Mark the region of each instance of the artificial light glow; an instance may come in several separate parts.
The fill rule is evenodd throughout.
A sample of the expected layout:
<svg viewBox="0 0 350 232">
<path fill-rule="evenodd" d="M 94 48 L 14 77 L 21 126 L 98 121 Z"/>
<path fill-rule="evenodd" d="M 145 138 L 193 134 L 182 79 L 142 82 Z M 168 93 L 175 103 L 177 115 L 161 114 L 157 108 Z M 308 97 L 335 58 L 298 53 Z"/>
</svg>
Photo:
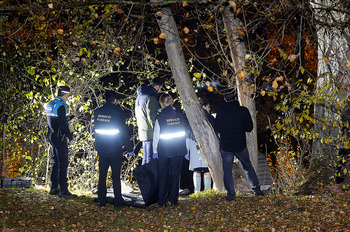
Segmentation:
<svg viewBox="0 0 350 232">
<path fill-rule="evenodd" d="M 162 139 L 170 139 L 177 138 L 185 136 L 186 133 L 183 131 L 175 133 L 164 134 L 161 134 L 160 137 Z"/>
<path fill-rule="evenodd" d="M 106 135 L 115 135 L 119 133 L 119 130 L 117 129 L 108 129 L 110 130 L 102 129 L 96 129 L 96 131 L 95 129 L 96 133 Z"/>
</svg>

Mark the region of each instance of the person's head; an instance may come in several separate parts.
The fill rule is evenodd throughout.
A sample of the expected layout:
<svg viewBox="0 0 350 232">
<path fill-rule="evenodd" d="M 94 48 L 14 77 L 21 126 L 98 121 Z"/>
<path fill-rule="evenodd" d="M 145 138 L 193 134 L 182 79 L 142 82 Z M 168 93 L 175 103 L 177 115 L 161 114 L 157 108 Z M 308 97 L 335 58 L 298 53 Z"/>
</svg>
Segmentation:
<svg viewBox="0 0 350 232">
<path fill-rule="evenodd" d="M 164 82 L 161 78 L 157 77 L 156 77 L 152 79 L 151 82 L 151 86 L 155 89 L 157 93 L 161 93 L 160 92 L 164 84 Z"/>
<path fill-rule="evenodd" d="M 109 90 L 108 89 L 105 93 L 105 97 L 106 103 L 115 103 L 117 99 L 117 95 L 116 92 Z"/>
<path fill-rule="evenodd" d="M 159 99 L 159 102 L 161 106 L 161 108 L 166 108 L 164 107 L 171 106 L 173 104 L 173 100 L 171 96 L 168 94 L 162 94 Z"/>
<path fill-rule="evenodd" d="M 227 91 L 224 96 L 224 100 L 227 102 L 237 101 L 235 100 L 237 100 L 237 96 L 235 92 L 232 90 L 231 91 Z"/>
<path fill-rule="evenodd" d="M 66 86 L 60 86 L 58 90 L 58 96 L 64 99 L 65 100 L 67 100 L 70 94 L 70 87 Z"/>
<path fill-rule="evenodd" d="M 202 107 L 203 108 L 209 112 L 210 114 L 210 104 L 208 100 L 209 99 L 203 98 L 201 98 L 200 101 L 200 103 Z"/>
</svg>

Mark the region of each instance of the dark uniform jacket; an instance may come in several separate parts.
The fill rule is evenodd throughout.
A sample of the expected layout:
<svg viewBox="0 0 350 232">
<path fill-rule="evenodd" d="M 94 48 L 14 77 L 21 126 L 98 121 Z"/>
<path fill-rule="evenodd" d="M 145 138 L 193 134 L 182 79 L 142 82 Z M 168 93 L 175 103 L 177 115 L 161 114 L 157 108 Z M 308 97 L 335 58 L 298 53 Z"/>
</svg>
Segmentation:
<svg viewBox="0 0 350 232">
<path fill-rule="evenodd" d="M 233 101 L 224 103 L 223 107 L 218 111 L 215 121 L 215 132 L 219 133 L 220 139 L 220 148 L 228 152 L 239 152 L 243 150 L 246 146 L 246 136 L 245 132 L 251 132 L 253 128 L 253 124 L 250 113 L 246 107 L 240 106 L 238 101 Z"/>
<path fill-rule="evenodd" d="M 179 156 L 183 156 L 187 154 L 186 141 L 186 131 L 187 127 L 184 119 L 184 115 L 180 112 L 176 111 L 172 106 L 168 106 L 163 109 L 159 114 L 156 119 L 153 144 L 154 153 L 158 153 L 159 156 L 165 156 L 170 157 Z"/>
<path fill-rule="evenodd" d="M 110 156 L 116 155 L 116 153 L 120 155 L 122 154 L 122 147 L 124 144 L 127 151 L 132 151 L 132 146 L 130 141 L 130 137 L 125 123 L 125 117 L 124 113 L 120 107 L 112 103 L 107 103 L 100 108 L 99 108 L 94 111 L 94 121 L 95 143 L 95 148 L 99 153 L 99 155 Z"/>
<path fill-rule="evenodd" d="M 157 115 L 160 108 L 159 102 L 158 102 L 156 90 L 151 86 L 140 86 L 137 90 L 137 94 L 138 96 L 135 103 L 135 114 L 137 122 L 139 141 L 147 141 L 152 140 L 153 136 L 154 123 Z"/>
<path fill-rule="evenodd" d="M 55 138 L 62 141 L 66 141 L 65 137 L 71 140 L 73 139 L 73 135 L 70 131 L 68 124 L 69 116 L 69 110 L 66 104 L 65 100 L 60 97 L 56 97 L 56 98 L 48 103 L 46 108 L 46 112 L 49 129 L 49 136 L 55 137 L 53 138 L 55 141 Z"/>
</svg>

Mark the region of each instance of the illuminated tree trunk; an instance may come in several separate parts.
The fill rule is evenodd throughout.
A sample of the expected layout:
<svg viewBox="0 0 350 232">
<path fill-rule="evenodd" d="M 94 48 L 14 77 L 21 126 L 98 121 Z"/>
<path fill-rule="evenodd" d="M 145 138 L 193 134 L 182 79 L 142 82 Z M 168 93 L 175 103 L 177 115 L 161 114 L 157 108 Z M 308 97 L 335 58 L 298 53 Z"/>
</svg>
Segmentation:
<svg viewBox="0 0 350 232">
<path fill-rule="evenodd" d="M 346 64 L 350 60 L 349 47 L 349 42 L 346 38 L 346 32 L 349 36 L 349 31 L 341 31 L 334 27 L 326 26 L 331 24 L 335 25 L 339 22 L 345 22 L 345 15 L 334 9 L 342 5 L 337 1 L 323 0 L 317 0 L 313 5 L 315 12 L 315 18 L 324 25 L 317 27 L 318 45 L 318 74 L 316 93 L 316 103 L 314 108 L 315 118 L 315 133 L 319 135 L 313 144 L 313 163 L 317 157 L 318 161 L 329 160 L 330 157 L 338 154 L 337 147 L 339 144 L 340 127 L 334 127 L 333 124 L 341 119 L 340 112 L 336 106 L 340 99 L 344 98 L 349 96 L 349 92 L 342 87 L 349 85 L 349 69 Z"/>
<path fill-rule="evenodd" d="M 192 86 L 192 82 L 188 72 L 178 32 L 176 23 L 169 7 L 161 8 L 162 16 L 157 18 L 161 32 L 165 34 L 165 47 L 175 83 L 178 89 L 178 92 L 184 105 L 185 111 L 187 117 L 196 139 L 201 148 L 202 152 L 208 163 L 209 169 L 214 181 L 215 186 L 218 191 L 224 191 L 222 161 L 219 149 L 219 143 L 216 135 L 213 129 L 207 119 Z"/>
<path fill-rule="evenodd" d="M 226 6 L 223 15 L 224 25 L 229 42 L 232 64 L 236 73 L 237 74 L 241 72 L 245 66 L 245 55 L 248 53 L 244 44 L 244 40 L 240 34 L 238 30 L 242 30 L 239 19 L 235 17 L 230 6 Z M 252 118 L 254 127 L 251 133 L 247 133 L 247 145 L 253 167 L 257 170 L 258 164 L 258 155 L 257 134 L 257 130 L 256 111 L 255 102 L 252 97 L 251 90 L 252 90 L 251 86 L 249 82 L 249 75 L 245 76 L 241 77 L 243 78 L 236 77 L 236 82 L 238 97 L 241 104 L 242 105 L 248 108 Z"/>
</svg>

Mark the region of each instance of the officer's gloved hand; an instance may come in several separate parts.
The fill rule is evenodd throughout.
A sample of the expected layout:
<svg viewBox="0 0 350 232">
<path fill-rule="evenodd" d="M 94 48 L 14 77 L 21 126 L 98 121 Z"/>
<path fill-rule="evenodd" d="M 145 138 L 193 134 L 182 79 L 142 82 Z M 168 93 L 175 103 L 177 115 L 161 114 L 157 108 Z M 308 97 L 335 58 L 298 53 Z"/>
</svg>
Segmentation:
<svg viewBox="0 0 350 232">
<path fill-rule="evenodd" d="M 153 159 L 158 159 L 158 153 L 154 153 L 153 155 Z"/>
<path fill-rule="evenodd" d="M 132 157 L 134 155 L 134 151 L 131 151 L 129 155 L 129 157 Z"/>
<path fill-rule="evenodd" d="M 188 160 L 190 159 L 189 154 L 188 152 L 185 156 L 185 159 Z"/>
</svg>

